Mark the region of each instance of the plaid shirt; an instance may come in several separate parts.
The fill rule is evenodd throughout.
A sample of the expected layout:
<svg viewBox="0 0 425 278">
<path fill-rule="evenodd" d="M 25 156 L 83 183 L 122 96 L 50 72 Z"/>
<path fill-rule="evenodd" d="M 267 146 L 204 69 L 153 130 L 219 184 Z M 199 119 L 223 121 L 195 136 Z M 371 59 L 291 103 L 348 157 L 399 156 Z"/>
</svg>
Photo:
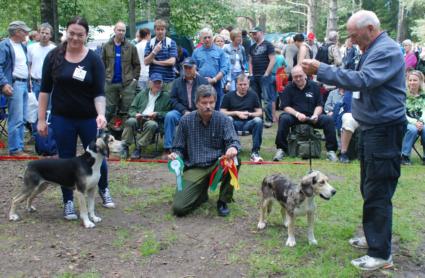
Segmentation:
<svg viewBox="0 0 425 278">
<path fill-rule="evenodd" d="M 179 123 L 175 138 L 174 139 L 172 150 L 177 153 L 180 157 L 184 158 L 185 164 L 188 167 L 207 167 L 215 163 L 220 156 L 224 155 L 227 150 L 231 147 L 235 147 L 239 151 L 241 147 L 231 119 L 219 112 L 213 111 L 212 117 L 209 123 L 205 127 L 197 111 L 194 111 L 189 114 L 182 117 Z"/>
</svg>

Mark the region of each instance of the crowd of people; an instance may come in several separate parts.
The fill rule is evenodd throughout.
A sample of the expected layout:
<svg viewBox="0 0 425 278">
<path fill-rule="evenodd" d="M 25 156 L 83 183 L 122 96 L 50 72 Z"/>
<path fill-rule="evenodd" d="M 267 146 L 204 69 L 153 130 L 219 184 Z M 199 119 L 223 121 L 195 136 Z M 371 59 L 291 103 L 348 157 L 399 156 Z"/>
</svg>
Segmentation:
<svg viewBox="0 0 425 278">
<path fill-rule="evenodd" d="M 339 161 L 345 163 L 350 161 L 347 155 L 348 146 L 355 132 L 360 132 L 359 154 L 361 169 L 361 188 L 364 199 L 363 224 L 366 237 L 350 241 L 354 246 L 369 248 L 368 255 L 352 262 L 356 267 L 368 269 L 392 264 L 391 251 L 391 223 L 392 211 L 391 198 L 394 193 L 400 173 L 400 163 L 409 164 L 411 151 L 418 137 L 425 144 L 424 120 L 425 116 L 424 87 L 425 50 L 417 51 L 410 40 L 404 40 L 401 47 L 380 30 L 379 20 L 373 12 L 361 11 L 354 14 L 347 23 L 348 37 L 343 47 L 339 45 L 339 34 L 331 30 L 323 44 L 318 43 L 314 33 L 300 33 L 274 44 L 265 39 L 264 29 L 257 26 L 248 31 L 228 28 L 215 35 L 210 28 L 200 29 L 200 42 L 190 57 L 181 59 L 182 50 L 167 34 L 167 23 L 156 19 L 154 26 L 155 37 L 149 29 L 138 30 L 138 40 L 132 42 L 125 37 L 126 25 L 121 20 L 115 24 L 113 37 L 103 46 L 100 56 L 85 46 L 89 30 L 89 24 L 81 17 L 71 18 L 66 27 L 66 39 L 57 46 L 51 42 L 52 28 L 48 23 L 41 24 L 38 32 L 34 32 L 22 21 L 11 22 L 8 27 L 9 37 L 0 42 L 0 85 L 2 93 L 8 100 L 8 151 L 11 156 L 25 156 L 24 132 L 28 91 L 35 92 L 39 103 L 38 120 L 33 126 L 34 132 L 44 136 L 53 131 L 59 157 L 68 158 L 76 155 L 78 137 L 85 148 L 96 136 L 99 129 L 121 129 L 123 146 L 120 156 L 124 159 L 139 159 L 158 132 L 163 133 L 164 158 L 173 160 L 180 157 L 188 169 L 184 172 L 185 189 L 176 193 L 173 203 L 173 210 L 176 215 L 185 215 L 207 200 L 208 181 L 217 159 L 223 157 L 240 167 L 238 154 L 242 150 L 238 135 L 252 134 L 251 161 L 262 162 L 260 151 L 263 138 L 263 129 L 277 125 L 275 162 L 288 156 L 288 135 L 292 126 L 306 124 L 323 130 L 328 161 Z M 226 216 L 231 212 L 227 204 L 232 201 L 233 188 L 226 179 L 221 185 L 217 209 L 219 215 Z M 115 206 L 108 188 L 107 165 L 105 160 L 102 165 L 99 192 L 105 207 L 111 208 Z M 69 220 L 77 219 L 73 205 L 72 191 L 63 189 L 64 217 Z M 289 80 L 279 78 L 282 72 Z M 135 149 L 130 155 L 131 144 Z"/>
</svg>

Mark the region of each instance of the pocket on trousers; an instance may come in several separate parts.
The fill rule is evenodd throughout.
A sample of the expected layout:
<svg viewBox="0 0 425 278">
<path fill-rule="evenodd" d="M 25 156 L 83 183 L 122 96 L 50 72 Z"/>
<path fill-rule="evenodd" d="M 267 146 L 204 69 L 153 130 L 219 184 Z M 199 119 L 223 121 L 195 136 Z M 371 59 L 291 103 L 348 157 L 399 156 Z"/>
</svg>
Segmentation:
<svg viewBox="0 0 425 278">
<path fill-rule="evenodd" d="M 367 169 L 368 177 L 373 180 L 392 179 L 396 179 L 400 177 L 400 154 L 396 153 L 372 153 L 370 160 L 367 164 Z"/>
</svg>

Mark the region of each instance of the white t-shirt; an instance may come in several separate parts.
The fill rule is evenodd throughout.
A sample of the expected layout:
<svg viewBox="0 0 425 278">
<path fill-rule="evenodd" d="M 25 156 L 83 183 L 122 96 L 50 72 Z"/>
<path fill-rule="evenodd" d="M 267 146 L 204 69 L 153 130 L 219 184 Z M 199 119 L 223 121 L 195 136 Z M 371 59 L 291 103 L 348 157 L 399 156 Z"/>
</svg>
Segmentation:
<svg viewBox="0 0 425 278">
<path fill-rule="evenodd" d="M 144 59 L 145 49 L 148 41 L 147 40 L 143 40 L 136 44 L 136 46 L 140 63 L 141 64 L 140 79 L 144 81 L 147 81 L 149 76 L 149 65 L 145 65 L 144 63 Z"/>
<path fill-rule="evenodd" d="M 31 67 L 31 78 L 37 79 L 41 79 L 42 75 L 42 68 L 44 60 L 47 55 L 50 51 L 51 50 L 56 47 L 53 43 L 49 43 L 47 46 L 43 46 L 38 42 L 39 43 L 34 43 L 29 46 L 28 47 L 28 62 L 30 63 Z"/>
<path fill-rule="evenodd" d="M 149 96 L 148 103 L 145 109 L 142 113 L 144 115 L 146 115 L 154 112 L 155 104 L 156 100 L 159 96 L 159 91 L 154 97 L 149 90 Z"/>
<path fill-rule="evenodd" d="M 12 75 L 16 78 L 27 79 L 28 77 L 28 73 L 27 58 L 25 52 L 21 43 L 16 43 L 11 40 L 10 41 L 10 42 L 13 48 L 15 56 L 14 66 Z"/>
</svg>

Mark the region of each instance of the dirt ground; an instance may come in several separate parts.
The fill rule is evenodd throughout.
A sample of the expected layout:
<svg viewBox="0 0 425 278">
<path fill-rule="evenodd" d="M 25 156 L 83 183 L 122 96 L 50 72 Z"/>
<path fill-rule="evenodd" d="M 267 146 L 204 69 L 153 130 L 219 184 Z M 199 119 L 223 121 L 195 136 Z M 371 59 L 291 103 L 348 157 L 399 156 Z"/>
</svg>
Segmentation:
<svg viewBox="0 0 425 278">
<path fill-rule="evenodd" d="M 234 218 L 230 221 L 216 216 L 215 207 L 215 198 L 210 198 L 209 202 L 195 213 L 183 218 L 176 218 L 170 214 L 172 189 L 164 189 L 164 185 L 173 183 L 173 178 L 165 168 L 147 164 L 110 162 L 110 181 L 118 183 L 125 181 L 132 190 L 122 191 L 117 187 L 113 187 L 115 192 L 114 199 L 117 205 L 117 209 L 105 209 L 99 204 L 100 198 L 96 197 L 98 214 L 104 219 L 93 229 L 85 229 L 75 221 L 70 222 L 63 220 L 59 189 L 49 189 L 36 199 L 34 205 L 39 209 L 34 213 L 25 212 L 22 205 L 18 211 L 23 218 L 20 222 L 9 222 L 5 216 L 0 218 L 0 261 L 1 277 L 72 277 L 65 274 L 93 273 L 97 277 L 249 277 L 249 266 L 229 261 L 230 255 L 235 249 L 241 257 L 247 256 L 256 248 L 260 248 L 255 237 L 255 227 L 257 212 L 255 207 L 243 217 Z M 0 209 L 6 216 L 12 195 L 22 183 L 22 176 L 26 162 L 0 161 Z M 398 271 L 368 274 L 363 277 L 425 277 L 425 266 L 401 250 L 396 241 Z M 240 249 L 236 244 L 244 239 L 246 248 Z M 420 251 L 425 253 L 425 244 Z"/>
</svg>

